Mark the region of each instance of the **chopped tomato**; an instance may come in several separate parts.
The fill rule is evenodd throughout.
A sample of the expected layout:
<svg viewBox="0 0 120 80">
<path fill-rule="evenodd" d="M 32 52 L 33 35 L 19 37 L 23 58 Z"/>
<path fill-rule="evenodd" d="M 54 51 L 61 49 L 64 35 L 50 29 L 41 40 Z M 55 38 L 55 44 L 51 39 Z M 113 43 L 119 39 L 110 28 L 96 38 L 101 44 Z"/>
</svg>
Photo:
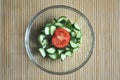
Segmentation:
<svg viewBox="0 0 120 80">
<path fill-rule="evenodd" d="M 55 47 L 59 48 L 63 48 L 67 46 L 70 40 L 70 36 L 69 31 L 68 33 L 65 29 L 61 28 L 57 28 L 59 29 L 55 29 L 57 30 L 55 31 L 53 36 L 52 39 L 52 43 Z"/>
</svg>

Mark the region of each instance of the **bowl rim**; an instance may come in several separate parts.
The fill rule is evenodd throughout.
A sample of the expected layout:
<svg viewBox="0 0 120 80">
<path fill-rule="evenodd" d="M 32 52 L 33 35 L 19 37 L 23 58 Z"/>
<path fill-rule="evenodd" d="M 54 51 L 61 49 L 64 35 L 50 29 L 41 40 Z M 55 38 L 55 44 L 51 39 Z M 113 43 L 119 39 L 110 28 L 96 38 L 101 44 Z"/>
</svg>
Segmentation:
<svg viewBox="0 0 120 80">
<path fill-rule="evenodd" d="M 81 68 L 87 63 L 91 56 L 92 55 L 95 42 L 95 36 L 94 31 L 91 25 L 91 24 L 87 18 L 83 13 L 72 7 L 64 5 L 52 5 L 54 6 L 50 6 L 46 8 L 45 8 L 37 13 L 31 20 L 27 27 L 25 34 L 25 46 L 27 54 L 31 61 L 38 67 L 42 70 L 49 73 L 57 75 L 63 75 L 72 73 L 80 69 Z M 44 68 L 38 64 L 37 63 L 37 62 L 32 55 L 32 53 L 30 49 L 29 41 L 29 37 L 31 29 L 33 24 L 37 18 L 37 16 L 38 16 L 42 13 L 46 11 L 51 9 L 55 9 L 56 8 L 62 8 L 71 10 L 75 12 L 81 16 L 83 18 L 84 18 L 89 26 L 91 32 L 92 38 L 93 39 L 92 42 L 91 48 L 87 57 L 86 58 L 80 65 L 73 69 L 68 71 L 62 72 L 56 72 L 48 70 Z"/>
</svg>

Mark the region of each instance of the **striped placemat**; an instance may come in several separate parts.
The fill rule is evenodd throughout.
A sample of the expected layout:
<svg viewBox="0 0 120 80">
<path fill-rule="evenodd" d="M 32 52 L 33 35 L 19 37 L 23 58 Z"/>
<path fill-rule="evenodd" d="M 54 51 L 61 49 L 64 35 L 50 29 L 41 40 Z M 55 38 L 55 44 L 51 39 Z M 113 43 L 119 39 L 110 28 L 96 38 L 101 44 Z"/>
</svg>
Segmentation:
<svg viewBox="0 0 120 80">
<path fill-rule="evenodd" d="M 0 0 L 0 80 L 120 80 L 120 48 L 120 27 L 120 0 Z M 79 10 L 87 16 L 91 23 L 95 32 L 95 46 L 94 51 L 90 59 L 85 66 L 76 72 L 71 74 L 58 76 L 60 75 L 55 75 L 49 74 L 41 70 L 33 64 L 27 56 L 24 44 L 24 37 L 27 26 L 30 20 L 36 13 L 44 8 L 45 8 L 52 5 L 61 5 L 59 4 L 70 6 L 75 8 Z"/>
</svg>

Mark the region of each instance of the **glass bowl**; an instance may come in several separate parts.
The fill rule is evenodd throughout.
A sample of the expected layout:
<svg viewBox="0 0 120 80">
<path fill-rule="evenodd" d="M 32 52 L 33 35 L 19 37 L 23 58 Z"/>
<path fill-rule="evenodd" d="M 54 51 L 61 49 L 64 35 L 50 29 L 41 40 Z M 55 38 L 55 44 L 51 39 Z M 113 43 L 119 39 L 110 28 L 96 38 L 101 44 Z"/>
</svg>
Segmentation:
<svg viewBox="0 0 120 80">
<path fill-rule="evenodd" d="M 48 73 L 61 75 L 68 74 L 74 72 L 78 70 L 83 66 L 86 64 L 90 57 L 92 53 L 94 45 L 94 32 L 92 27 L 89 21 L 85 15 L 79 11 L 71 7 L 63 5 L 54 5 L 56 6 L 51 6 L 44 9 L 37 13 L 33 18 L 29 24 L 26 31 L 25 38 L 25 45 L 27 53 L 31 61 L 41 69 L 44 71 L 48 72 Z M 57 18 L 61 16 L 65 16 L 69 19 L 70 19 L 72 23 L 75 22 L 79 24 L 81 28 L 81 31 L 83 35 L 82 43 L 80 45 L 79 49 L 74 53 L 72 57 L 68 57 L 63 61 L 62 61 L 59 59 L 54 61 L 48 58 L 42 58 L 40 52 L 39 54 L 38 48 L 40 47 L 38 41 L 38 36 L 40 33 L 45 24 L 50 22 L 55 18 Z"/>
</svg>

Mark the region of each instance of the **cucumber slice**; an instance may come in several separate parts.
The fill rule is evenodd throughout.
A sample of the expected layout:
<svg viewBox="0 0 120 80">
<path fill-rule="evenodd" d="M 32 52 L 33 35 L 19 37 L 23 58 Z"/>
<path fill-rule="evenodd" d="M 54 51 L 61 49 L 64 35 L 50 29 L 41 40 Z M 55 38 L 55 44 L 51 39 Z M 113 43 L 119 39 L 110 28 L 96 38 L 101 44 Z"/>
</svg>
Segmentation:
<svg viewBox="0 0 120 80">
<path fill-rule="evenodd" d="M 60 58 L 61 56 L 61 60 L 65 60 L 66 56 L 65 54 L 61 54 Z"/>
<path fill-rule="evenodd" d="M 57 21 L 58 22 L 62 22 L 60 21 L 66 20 L 67 17 L 66 16 L 62 16 L 58 18 Z"/>
<path fill-rule="evenodd" d="M 47 39 L 43 39 L 43 42 L 42 40 L 41 44 L 43 47 L 43 48 L 47 47 L 48 43 Z"/>
<path fill-rule="evenodd" d="M 74 37 L 72 37 L 71 40 L 72 42 L 77 43 L 79 41 Z"/>
<path fill-rule="evenodd" d="M 74 47 L 73 52 L 75 52 L 79 49 L 77 48 L 75 48 Z"/>
<path fill-rule="evenodd" d="M 77 35 L 78 32 L 79 31 L 74 28 L 73 30 Z"/>
<path fill-rule="evenodd" d="M 71 36 L 75 37 L 76 35 L 76 33 L 75 32 L 71 32 Z"/>
<path fill-rule="evenodd" d="M 62 28 L 69 32 L 71 32 L 71 30 L 65 27 Z"/>
<path fill-rule="evenodd" d="M 44 39 L 43 41 L 44 45 L 48 45 L 48 43 L 47 39 Z"/>
<path fill-rule="evenodd" d="M 77 48 L 79 46 L 77 44 L 72 41 L 70 41 L 70 44 L 72 48 Z"/>
<path fill-rule="evenodd" d="M 64 51 L 62 50 L 57 50 L 59 55 Z"/>
<path fill-rule="evenodd" d="M 44 45 L 41 47 L 45 49 L 47 46 L 48 45 Z"/>
<path fill-rule="evenodd" d="M 65 48 L 66 51 L 71 49 L 68 47 Z"/>
<path fill-rule="evenodd" d="M 43 41 L 45 37 L 45 35 L 41 34 L 38 38 L 39 43 L 42 44 Z"/>
<path fill-rule="evenodd" d="M 71 51 L 67 51 L 66 53 L 65 51 L 65 55 L 71 57 L 72 55 Z"/>
<path fill-rule="evenodd" d="M 76 38 L 80 38 L 82 35 L 80 31 L 77 33 L 77 34 Z"/>
<path fill-rule="evenodd" d="M 74 28 L 78 30 L 80 30 L 80 26 L 76 23 L 74 23 Z"/>
<path fill-rule="evenodd" d="M 61 23 L 55 23 L 55 26 L 59 27 L 63 27 L 65 26 Z"/>
<path fill-rule="evenodd" d="M 42 48 L 40 48 L 38 49 L 42 56 L 43 57 L 47 56 L 46 55 L 46 53 L 44 49 Z"/>
<path fill-rule="evenodd" d="M 53 34 L 56 29 L 56 27 L 55 26 L 51 26 L 50 28 L 50 32 L 52 36 Z"/>
<path fill-rule="evenodd" d="M 49 54 L 48 56 L 52 59 L 54 60 L 58 58 L 58 56 L 55 52 L 55 54 Z"/>
<path fill-rule="evenodd" d="M 45 27 L 45 35 L 49 35 L 50 31 L 49 33 L 49 27 Z"/>
<path fill-rule="evenodd" d="M 55 52 L 55 48 L 51 47 L 53 48 L 49 48 L 45 50 L 50 54 L 54 54 Z"/>
</svg>

